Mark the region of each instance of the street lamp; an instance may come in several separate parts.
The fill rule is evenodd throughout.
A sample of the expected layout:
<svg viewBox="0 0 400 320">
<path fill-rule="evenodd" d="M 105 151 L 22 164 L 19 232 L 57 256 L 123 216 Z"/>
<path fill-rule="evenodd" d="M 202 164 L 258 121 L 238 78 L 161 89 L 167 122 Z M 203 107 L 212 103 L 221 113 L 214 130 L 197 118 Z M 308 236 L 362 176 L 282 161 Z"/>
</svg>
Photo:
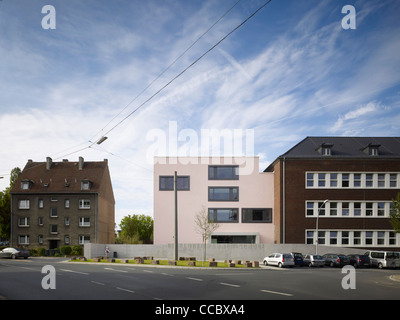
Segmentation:
<svg viewBox="0 0 400 320">
<path fill-rule="evenodd" d="M 319 217 L 321 208 L 325 206 L 325 205 L 329 200 L 327 199 L 319 206 L 317 214 L 316 227 L 316 254 L 318 254 L 318 229 Z"/>
</svg>

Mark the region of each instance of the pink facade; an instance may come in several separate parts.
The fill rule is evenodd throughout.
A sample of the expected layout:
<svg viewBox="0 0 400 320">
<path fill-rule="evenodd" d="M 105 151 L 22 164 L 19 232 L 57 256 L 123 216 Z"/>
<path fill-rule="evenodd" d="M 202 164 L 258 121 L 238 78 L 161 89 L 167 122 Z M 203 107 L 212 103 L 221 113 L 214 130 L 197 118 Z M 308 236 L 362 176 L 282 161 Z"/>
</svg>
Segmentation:
<svg viewBox="0 0 400 320">
<path fill-rule="evenodd" d="M 274 243 L 274 223 L 273 218 L 274 196 L 274 182 L 273 173 L 267 172 L 259 172 L 259 157 L 225 157 L 221 158 L 195 157 L 155 157 L 154 172 L 154 244 L 161 244 L 174 243 L 174 207 L 175 200 L 173 186 L 173 174 L 177 170 L 178 180 L 178 243 L 202 243 L 202 235 L 197 232 L 194 220 L 196 214 L 204 208 L 209 216 L 219 223 L 219 228 L 214 232 L 208 241 L 214 243 Z"/>
</svg>

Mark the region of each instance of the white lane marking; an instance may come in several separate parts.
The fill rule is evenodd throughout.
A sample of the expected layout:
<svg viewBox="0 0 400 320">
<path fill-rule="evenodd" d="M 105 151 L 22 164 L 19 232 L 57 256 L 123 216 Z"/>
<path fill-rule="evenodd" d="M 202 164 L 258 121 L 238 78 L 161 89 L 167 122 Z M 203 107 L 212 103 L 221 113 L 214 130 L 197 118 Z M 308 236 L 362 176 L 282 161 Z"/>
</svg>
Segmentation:
<svg viewBox="0 0 400 320">
<path fill-rule="evenodd" d="M 233 287 L 240 287 L 240 285 L 232 284 L 221 282 L 220 283 L 221 285 Z"/>
<path fill-rule="evenodd" d="M 186 277 L 186 279 L 197 281 L 201 282 L 205 280 L 202 279 L 189 277 Z"/>
<path fill-rule="evenodd" d="M 154 273 L 154 271 L 147 270 L 143 270 L 143 272 L 152 273 Z"/>
<path fill-rule="evenodd" d="M 135 293 L 135 292 L 131 290 L 118 287 L 116 287 L 116 289 L 127 292 L 131 293 Z"/>
<path fill-rule="evenodd" d="M 273 291 L 267 290 L 259 290 L 262 292 L 274 294 L 286 296 L 293 296 L 293 294 L 291 294 L 280 292 Z"/>
<path fill-rule="evenodd" d="M 89 275 L 89 273 L 75 271 L 66 269 L 60 269 L 61 271 L 80 274 L 86 275 Z"/>
<path fill-rule="evenodd" d="M 91 281 L 92 283 L 100 285 L 106 285 L 103 283 L 95 281 Z"/>
<path fill-rule="evenodd" d="M 120 270 L 111 268 L 103 268 L 106 270 L 114 271 L 127 273 L 129 271 L 124 270 Z"/>
<path fill-rule="evenodd" d="M 168 276 L 169 276 L 173 277 L 174 275 L 166 273 L 161 273 L 161 275 Z"/>
</svg>

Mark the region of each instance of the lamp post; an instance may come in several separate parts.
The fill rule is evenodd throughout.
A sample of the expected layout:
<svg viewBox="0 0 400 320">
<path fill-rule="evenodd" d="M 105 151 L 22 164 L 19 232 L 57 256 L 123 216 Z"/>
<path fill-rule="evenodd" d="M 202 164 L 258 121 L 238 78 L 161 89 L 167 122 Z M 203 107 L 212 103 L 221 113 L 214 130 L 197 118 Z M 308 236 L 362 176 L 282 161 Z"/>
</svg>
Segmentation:
<svg viewBox="0 0 400 320">
<path fill-rule="evenodd" d="M 318 254 L 318 229 L 319 217 L 321 208 L 325 206 L 325 204 L 330 200 L 326 199 L 320 206 L 318 209 L 317 215 L 316 226 L 316 254 Z"/>
</svg>

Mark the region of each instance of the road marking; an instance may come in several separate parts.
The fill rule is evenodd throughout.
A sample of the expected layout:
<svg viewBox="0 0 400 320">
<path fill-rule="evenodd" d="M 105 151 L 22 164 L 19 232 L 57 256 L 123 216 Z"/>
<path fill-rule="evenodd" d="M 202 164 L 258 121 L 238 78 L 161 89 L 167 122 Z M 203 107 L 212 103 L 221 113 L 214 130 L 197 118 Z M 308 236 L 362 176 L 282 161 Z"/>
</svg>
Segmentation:
<svg viewBox="0 0 400 320">
<path fill-rule="evenodd" d="M 129 272 L 125 270 L 121 270 L 110 268 L 103 268 L 106 270 L 114 271 L 121 272 L 125 272 L 123 273 Z"/>
<path fill-rule="evenodd" d="M 91 281 L 92 283 L 100 285 L 106 285 L 103 283 L 95 281 Z"/>
<path fill-rule="evenodd" d="M 116 287 L 116 289 L 127 292 L 131 293 L 135 293 L 135 292 L 131 290 L 118 287 Z"/>
<path fill-rule="evenodd" d="M 238 285 L 226 283 L 221 282 L 220 284 L 225 286 L 236 287 L 240 287 L 240 285 Z"/>
<path fill-rule="evenodd" d="M 145 272 L 149 273 L 153 273 L 155 271 L 147 270 L 142 270 Z"/>
<path fill-rule="evenodd" d="M 60 269 L 61 271 L 80 274 L 87 275 L 89 275 L 89 273 L 81 272 L 70 270 L 64 269 Z"/>
<path fill-rule="evenodd" d="M 174 275 L 166 273 L 161 273 L 161 275 L 169 276 L 173 277 Z"/>
<path fill-rule="evenodd" d="M 202 280 L 203 282 L 203 279 L 188 277 L 185 278 L 187 279 L 201 282 Z"/>
<path fill-rule="evenodd" d="M 273 291 L 267 290 L 259 290 L 262 292 L 274 294 L 288 296 L 293 296 L 293 294 L 291 294 L 280 292 Z"/>
</svg>

